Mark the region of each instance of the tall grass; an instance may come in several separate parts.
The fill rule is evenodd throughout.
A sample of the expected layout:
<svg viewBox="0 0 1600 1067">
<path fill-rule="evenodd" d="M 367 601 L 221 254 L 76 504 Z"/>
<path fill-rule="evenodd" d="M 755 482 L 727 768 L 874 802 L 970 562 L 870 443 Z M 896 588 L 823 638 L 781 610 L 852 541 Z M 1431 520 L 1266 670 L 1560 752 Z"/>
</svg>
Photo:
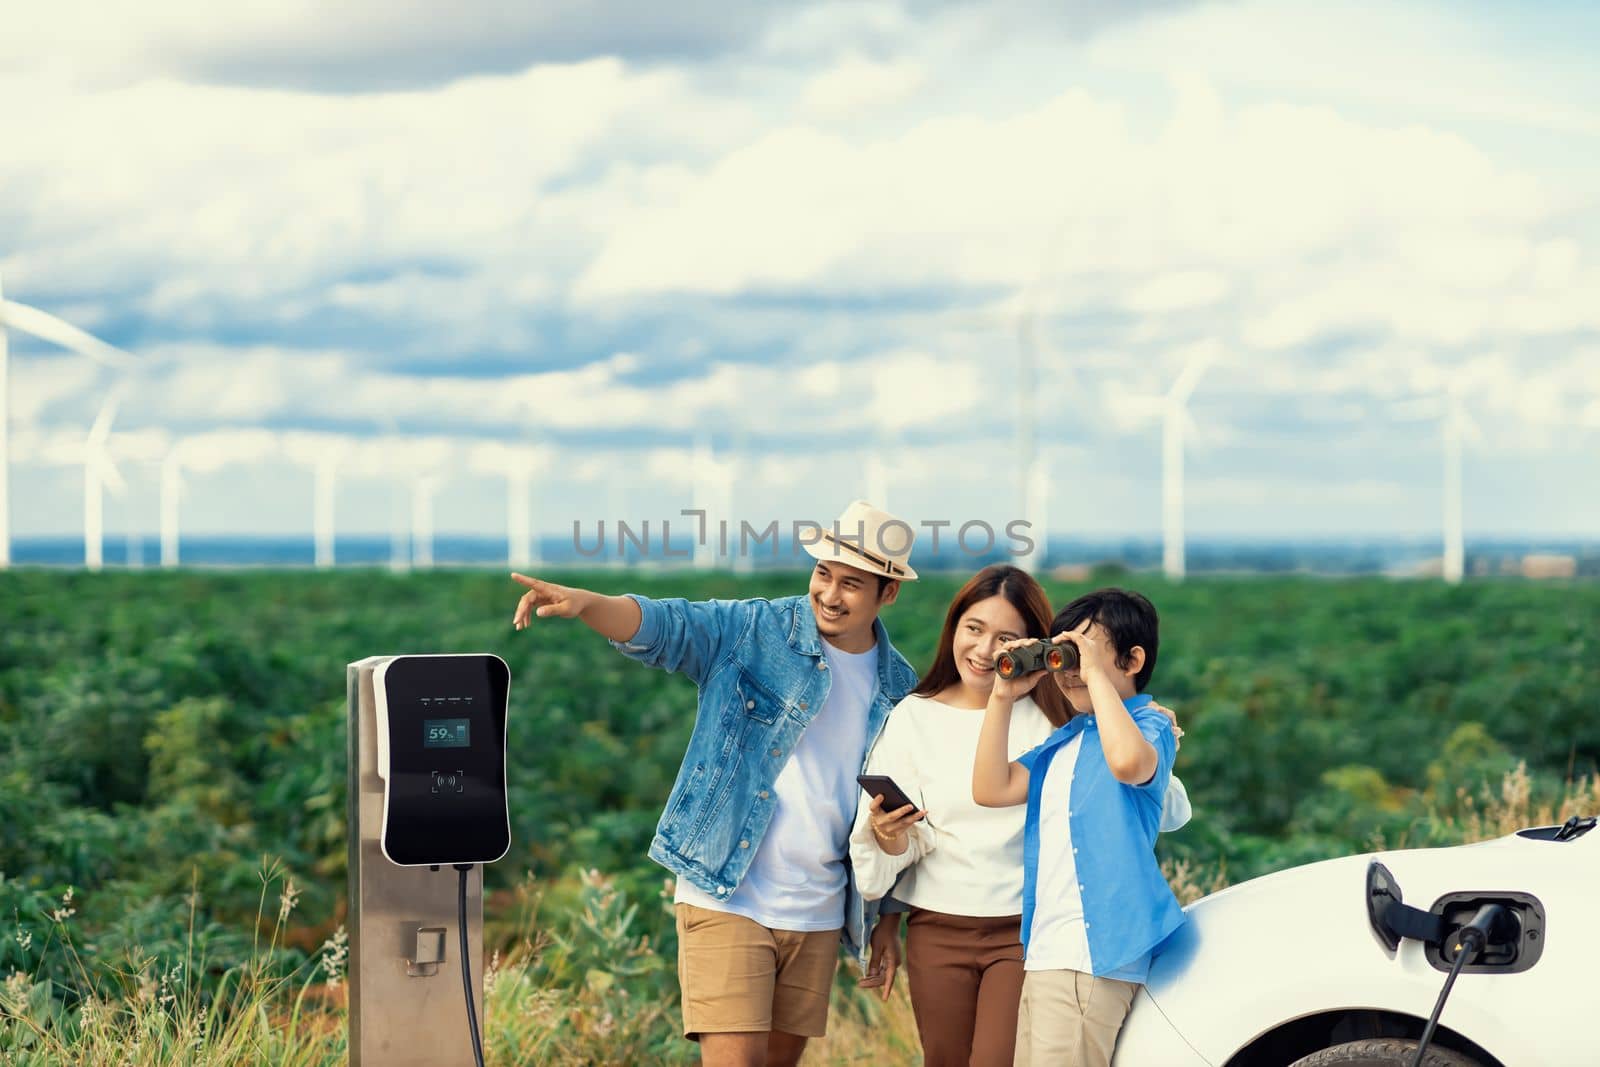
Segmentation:
<svg viewBox="0 0 1600 1067">
<path fill-rule="evenodd" d="M 96 966 L 86 963 L 73 939 L 70 889 L 49 916 L 57 949 L 71 959 L 74 983 L 59 990 L 51 979 L 16 971 L 0 987 L 0 1052 L 6 1064 L 105 1067 L 178 1067 L 193 1064 L 269 1064 L 298 1067 L 344 1062 L 345 1036 L 342 992 L 347 943 L 341 927 L 315 958 L 299 967 L 285 967 L 282 941 L 300 894 L 292 875 L 271 859 L 263 863 L 256 929 L 261 932 L 248 961 L 207 982 L 208 964 L 192 927 L 198 894 L 190 891 L 190 934 L 181 959 L 138 954 L 118 963 Z M 275 893 L 276 905 L 269 911 L 268 900 Z"/>
<path fill-rule="evenodd" d="M 256 947 L 248 962 L 212 977 L 191 923 L 198 894 L 190 892 L 191 935 L 183 957 L 135 956 L 114 967 L 86 964 L 73 937 L 73 892 L 49 902 L 50 951 L 71 959 L 74 981 L 67 986 L 18 970 L 0 982 L 0 1062 L 19 1067 L 178 1067 L 182 1065 L 266 1064 L 302 1067 L 342 1064 L 346 1058 L 345 969 L 348 947 L 342 926 L 309 958 L 281 950 L 299 895 L 292 875 L 275 861 L 262 864 Z M 693 1063 L 696 1048 L 678 1034 L 678 1001 L 672 948 L 649 935 L 645 909 L 670 907 L 670 881 L 654 901 L 631 901 L 606 876 L 590 870 L 565 883 L 538 885 L 531 878 L 488 902 L 496 949 L 485 967 L 485 1047 L 490 1064 L 580 1065 L 610 1063 Z M 1521 764 L 1475 794 L 1462 791 L 1417 832 L 1434 844 L 1463 843 L 1501 836 L 1524 826 L 1556 824 L 1571 815 L 1600 813 L 1600 778 L 1585 777 L 1548 796 L 1540 796 Z M 904 980 L 887 1001 L 857 987 L 847 965 L 840 969 L 828 1036 L 811 1043 L 807 1064 L 915 1063 L 919 1048 Z M 1178 862 L 1166 869 L 1173 888 L 1186 903 L 1227 884 L 1225 872 Z"/>
</svg>

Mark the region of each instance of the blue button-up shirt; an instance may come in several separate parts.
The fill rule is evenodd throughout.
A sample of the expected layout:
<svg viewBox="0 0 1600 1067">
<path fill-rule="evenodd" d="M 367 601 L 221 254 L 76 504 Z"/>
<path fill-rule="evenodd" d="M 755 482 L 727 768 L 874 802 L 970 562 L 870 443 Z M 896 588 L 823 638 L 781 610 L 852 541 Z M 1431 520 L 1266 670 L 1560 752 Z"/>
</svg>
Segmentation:
<svg viewBox="0 0 1600 1067">
<path fill-rule="evenodd" d="M 1124 701 L 1138 728 L 1158 753 L 1155 775 L 1143 785 L 1127 785 L 1115 779 L 1106 761 L 1094 715 L 1078 714 L 1018 761 L 1030 772 L 1024 838 L 1024 880 L 1021 931 L 1025 954 L 1035 913 L 1040 849 L 1077 849 L 1075 860 L 1080 876 L 1086 933 L 1094 975 L 1143 983 L 1153 951 L 1186 920 L 1183 912 L 1162 873 L 1153 851 L 1176 750 L 1170 719 L 1151 706 L 1151 697 L 1141 694 Z M 1070 792 L 1069 813 L 1070 840 L 1040 841 L 1040 807 L 1045 778 L 1058 751 L 1080 733 L 1082 737 Z"/>
<path fill-rule="evenodd" d="M 689 745 L 648 852 L 651 858 L 717 900 L 726 900 L 741 883 L 773 817 L 776 800 L 774 784 L 798 740 L 825 702 L 831 687 L 813 612 L 805 595 L 774 599 L 693 601 L 633 596 L 641 610 L 641 626 L 629 641 L 612 643 L 619 651 L 651 666 L 684 674 L 699 686 L 699 710 Z M 892 645 L 880 619 L 873 626 L 879 654 L 860 768 L 895 704 L 915 686 L 917 675 Z M 879 904 L 858 894 L 852 872 L 847 889 L 843 937 L 857 956 L 864 956 Z"/>
</svg>

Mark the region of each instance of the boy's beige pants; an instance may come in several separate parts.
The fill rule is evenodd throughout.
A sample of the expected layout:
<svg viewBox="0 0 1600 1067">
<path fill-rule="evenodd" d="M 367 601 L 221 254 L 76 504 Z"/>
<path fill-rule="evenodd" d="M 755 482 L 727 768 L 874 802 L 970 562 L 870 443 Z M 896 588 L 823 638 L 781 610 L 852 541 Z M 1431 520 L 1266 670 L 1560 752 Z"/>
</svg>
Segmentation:
<svg viewBox="0 0 1600 1067">
<path fill-rule="evenodd" d="M 1109 1067 L 1116 1040 L 1139 986 L 1133 983 L 1094 976 L 1074 970 L 1026 971 L 1019 1007 L 1015 1067 Z"/>
</svg>

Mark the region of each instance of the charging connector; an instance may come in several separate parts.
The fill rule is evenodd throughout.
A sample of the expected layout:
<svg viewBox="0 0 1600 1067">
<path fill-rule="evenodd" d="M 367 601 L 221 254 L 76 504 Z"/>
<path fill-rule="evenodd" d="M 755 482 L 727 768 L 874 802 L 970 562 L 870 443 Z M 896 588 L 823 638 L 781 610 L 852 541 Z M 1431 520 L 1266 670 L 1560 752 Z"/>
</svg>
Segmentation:
<svg viewBox="0 0 1600 1067">
<path fill-rule="evenodd" d="M 461 968 L 468 1021 L 476 1067 L 484 1067 L 483 1051 L 474 1001 L 469 950 L 467 897 L 468 889 L 468 877 L 473 868 L 474 864 L 455 864 L 454 868 L 458 873 L 458 922 Z"/>
<path fill-rule="evenodd" d="M 1461 969 L 1481 954 L 1510 920 L 1510 913 L 1501 904 L 1487 903 L 1482 905 L 1468 922 L 1453 933 L 1449 940 L 1455 956 L 1450 970 L 1433 1012 L 1425 1028 L 1410 1067 L 1420 1067 L 1433 1036 L 1443 1009 Z"/>
</svg>

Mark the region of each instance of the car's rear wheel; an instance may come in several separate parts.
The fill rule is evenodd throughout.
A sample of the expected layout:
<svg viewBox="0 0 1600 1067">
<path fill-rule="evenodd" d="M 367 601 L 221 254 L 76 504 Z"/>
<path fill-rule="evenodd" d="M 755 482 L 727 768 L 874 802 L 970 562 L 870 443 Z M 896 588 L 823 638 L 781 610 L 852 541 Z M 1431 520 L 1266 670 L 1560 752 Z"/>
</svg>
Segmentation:
<svg viewBox="0 0 1600 1067">
<path fill-rule="evenodd" d="M 1346 1043 L 1320 1050 L 1295 1061 L 1290 1067 L 1408 1067 L 1415 1055 L 1418 1044 L 1416 1040 L 1405 1038 L 1375 1038 Z M 1422 1067 L 1482 1067 L 1478 1060 L 1450 1049 L 1431 1044 L 1423 1060 Z"/>
</svg>

